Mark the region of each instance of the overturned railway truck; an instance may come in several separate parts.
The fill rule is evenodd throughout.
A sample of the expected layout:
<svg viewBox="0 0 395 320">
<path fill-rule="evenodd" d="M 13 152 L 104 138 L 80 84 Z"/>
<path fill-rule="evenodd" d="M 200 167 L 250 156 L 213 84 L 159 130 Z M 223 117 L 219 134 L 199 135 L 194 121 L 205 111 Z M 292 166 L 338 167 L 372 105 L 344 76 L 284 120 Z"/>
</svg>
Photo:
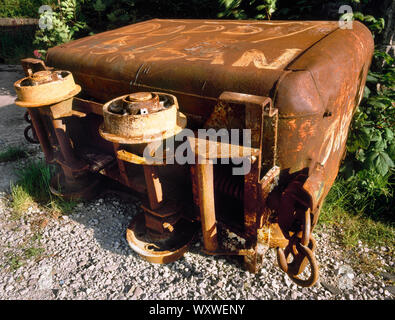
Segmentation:
<svg viewBox="0 0 395 320">
<path fill-rule="evenodd" d="M 24 130 L 27 140 L 40 144 L 48 163 L 56 164 L 58 169 L 51 178 L 51 192 L 67 198 L 87 198 L 95 196 L 105 176 L 142 195 L 142 213 L 134 217 L 126 231 L 126 238 L 130 246 L 142 257 L 154 263 L 169 263 L 183 256 L 195 236 L 201 230 L 204 243 L 204 252 L 211 255 L 237 255 L 243 257 L 246 268 L 253 273 L 258 271 L 266 249 L 276 248 L 279 267 L 297 284 L 306 287 L 314 285 L 319 273 L 315 254 L 316 244 L 312 232 L 317 223 L 321 206 L 336 177 L 343 156 L 350 123 L 354 112 L 361 99 L 374 47 L 372 35 L 362 23 L 354 22 L 351 29 L 339 28 L 338 22 L 320 21 L 269 21 L 164 20 L 154 19 L 80 39 L 49 49 L 45 62 L 35 59 L 21 60 L 27 77 L 16 82 L 17 105 L 27 108 L 26 120 L 32 123 Z"/>
</svg>

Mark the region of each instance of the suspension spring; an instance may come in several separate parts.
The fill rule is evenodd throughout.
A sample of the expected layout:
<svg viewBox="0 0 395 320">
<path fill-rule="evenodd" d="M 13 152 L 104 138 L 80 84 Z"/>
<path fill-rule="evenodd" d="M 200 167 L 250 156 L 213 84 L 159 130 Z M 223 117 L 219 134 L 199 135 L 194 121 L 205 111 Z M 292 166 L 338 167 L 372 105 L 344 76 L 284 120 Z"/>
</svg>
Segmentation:
<svg viewBox="0 0 395 320">
<path fill-rule="evenodd" d="M 216 190 L 223 194 L 237 199 L 241 201 L 244 199 L 244 186 L 242 182 L 243 181 L 237 181 L 232 175 L 226 174 L 223 173 L 218 171 L 216 174 L 214 181 L 214 185 Z"/>
</svg>

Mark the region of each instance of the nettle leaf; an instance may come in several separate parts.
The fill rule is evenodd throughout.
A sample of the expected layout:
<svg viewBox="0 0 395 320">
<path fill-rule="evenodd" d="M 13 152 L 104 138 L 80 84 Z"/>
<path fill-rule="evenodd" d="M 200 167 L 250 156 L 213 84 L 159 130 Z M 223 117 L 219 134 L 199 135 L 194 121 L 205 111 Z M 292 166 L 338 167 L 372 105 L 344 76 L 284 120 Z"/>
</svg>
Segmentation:
<svg viewBox="0 0 395 320">
<path fill-rule="evenodd" d="M 366 149 L 369 147 L 371 138 L 369 129 L 364 127 L 364 128 L 361 129 L 357 131 L 356 138 L 361 148 Z"/>
<path fill-rule="evenodd" d="M 387 149 L 389 155 L 391 159 L 395 159 L 395 143 L 393 140 L 392 142 Z"/>
<path fill-rule="evenodd" d="M 359 149 L 356 153 L 355 157 L 356 159 L 357 160 L 361 162 L 364 162 L 366 159 L 365 153 L 363 149 Z"/>
<path fill-rule="evenodd" d="M 381 132 L 378 130 L 375 129 L 371 131 L 370 134 L 371 135 L 370 140 L 375 142 L 376 141 L 382 140 Z"/>
<path fill-rule="evenodd" d="M 261 5 L 259 5 L 255 8 L 259 11 L 266 9 L 267 5 L 265 4 Z"/>
<path fill-rule="evenodd" d="M 381 109 L 385 109 L 387 106 L 386 104 L 382 102 L 382 100 L 377 98 L 377 97 L 373 98 L 369 98 L 367 102 L 370 105 L 377 108 Z"/>
<path fill-rule="evenodd" d="M 394 137 L 394 135 L 393 131 L 389 128 L 385 128 L 385 135 L 387 140 L 392 141 Z"/>
<path fill-rule="evenodd" d="M 371 91 L 366 85 L 364 88 L 363 98 L 368 98 L 371 92 Z"/>
<path fill-rule="evenodd" d="M 386 152 L 382 151 L 378 152 L 371 152 L 368 156 L 366 161 L 367 169 L 373 168 L 382 176 L 386 175 L 390 167 L 393 167 L 394 163 L 393 162 Z"/>
<path fill-rule="evenodd" d="M 266 17 L 266 15 L 264 14 L 259 14 L 255 16 L 255 19 L 265 19 Z"/>
<path fill-rule="evenodd" d="M 370 73 L 367 75 L 366 82 L 371 82 L 376 83 L 380 80 L 378 78 L 371 73 Z"/>
<path fill-rule="evenodd" d="M 364 15 L 360 12 L 356 12 L 354 13 L 353 14 L 354 18 L 362 21 L 364 20 Z"/>
<path fill-rule="evenodd" d="M 389 153 L 383 152 L 381 153 L 387 164 L 390 168 L 394 167 L 394 163 L 390 156 L 387 154 Z"/>
<path fill-rule="evenodd" d="M 374 148 L 377 151 L 384 151 L 387 146 L 387 144 L 385 140 L 384 139 L 380 139 L 375 143 Z"/>
</svg>

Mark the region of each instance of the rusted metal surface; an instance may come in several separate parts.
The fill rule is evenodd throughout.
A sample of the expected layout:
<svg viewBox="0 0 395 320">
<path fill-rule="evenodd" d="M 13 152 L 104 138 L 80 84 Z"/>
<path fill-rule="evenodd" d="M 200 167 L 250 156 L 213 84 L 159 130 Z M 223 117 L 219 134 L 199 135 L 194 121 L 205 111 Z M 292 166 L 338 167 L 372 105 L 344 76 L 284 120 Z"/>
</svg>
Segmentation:
<svg viewBox="0 0 395 320">
<path fill-rule="evenodd" d="M 139 92 L 118 97 L 103 105 L 103 115 L 104 121 L 99 130 L 102 137 L 107 140 L 114 143 L 114 149 L 121 175 L 126 185 L 132 186 L 130 181 L 125 163 L 143 165 L 143 169 L 148 199 L 147 204 L 141 205 L 145 213 L 133 220 L 127 231 L 127 239 L 131 247 L 143 257 L 149 261 L 156 263 L 167 263 L 180 258 L 187 249 L 190 242 L 194 236 L 195 223 L 181 218 L 182 205 L 170 198 L 165 198 L 162 185 L 155 162 L 149 162 L 143 157 L 120 148 L 120 143 L 129 148 L 134 145 L 138 145 L 137 150 L 141 151 L 147 147 L 150 142 L 164 140 L 177 134 L 186 126 L 186 119 L 184 115 L 178 112 L 178 106 L 176 97 L 160 93 L 150 92 Z M 191 233 L 185 233 L 187 229 Z M 141 225 L 144 219 L 144 226 Z"/>
<path fill-rule="evenodd" d="M 26 58 L 21 60 L 21 64 L 24 71 L 25 75 L 30 77 L 33 73 L 41 71 L 49 70 L 50 68 L 45 65 L 44 61 L 40 59 L 30 58 Z"/>
<path fill-rule="evenodd" d="M 15 82 L 14 87 L 18 97 L 14 104 L 23 107 L 29 107 L 29 108 L 46 106 L 66 100 L 76 95 L 81 91 L 81 87 L 75 84 L 72 74 L 68 71 L 46 71 L 39 71 L 34 73 L 30 76 L 19 80 Z"/>
<path fill-rule="evenodd" d="M 126 99 L 130 99 L 131 95 L 127 95 L 116 98 L 110 101 L 103 106 L 103 113 L 104 121 L 100 133 L 104 139 L 115 143 L 132 144 L 146 143 L 156 140 L 161 140 L 175 135 L 181 131 L 186 125 L 186 117 L 178 111 L 178 105 L 176 97 L 170 95 L 160 94 L 163 98 L 163 102 L 167 101 L 166 106 L 162 102 L 162 108 L 159 103 L 159 95 L 152 92 L 153 96 L 147 101 L 134 102 L 136 110 L 146 110 L 147 113 L 133 114 L 125 110 L 131 110 L 131 102 L 125 104 Z M 124 111 L 114 112 L 115 109 Z"/>
<path fill-rule="evenodd" d="M 24 68 L 28 76 L 14 83 L 14 87 L 17 94 L 17 99 L 15 103 L 20 107 L 24 107 L 28 109 L 28 114 L 33 125 L 32 132 L 37 138 L 49 163 L 57 163 L 62 167 L 62 171 L 52 177 L 50 185 L 51 192 L 68 199 L 89 198 L 95 196 L 100 180 L 88 174 L 89 165 L 85 162 L 76 157 L 74 147 L 68 133 L 69 131 L 66 126 L 66 121 L 61 117 L 80 115 L 78 112 L 72 113 L 72 97 L 80 92 L 81 88 L 75 84 L 72 74 L 68 71 L 58 71 L 46 70 L 44 64 L 40 63 L 33 59 L 23 61 Z M 40 70 L 33 73 L 32 70 L 38 65 Z M 27 130 L 25 130 L 25 136 L 27 136 Z"/>
<path fill-rule="evenodd" d="M 155 167 L 145 165 L 144 168 L 144 173 L 147 186 L 148 190 L 149 190 L 148 195 L 149 199 L 150 207 L 153 210 L 157 209 L 162 205 L 163 199 L 163 195 L 162 188 L 161 184 L 159 180 L 158 173 Z"/>
<path fill-rule="evenodd" d="M 164 20 L 155 19 L 73 41 L 50 49 L 47 56 L 46 66 L 37 59 L 23 60 L 23 67 L 30 83 L 43 81 L 52 74 L 44 71 L 68 70 L 82 89 L 82 96 L 55 102 L 48 107 L 29 108 L 29 112 L 35 132 L 48 161 L 59 164 L 67 183 L 82 181 L 91 173 L 101 173 L 144 195 L 144 214 L 135 218 L 127 231 L 127 239 L 132 248 L 149 261 L 163 263 L 174 261 L 186 251 L 200 222 L 206 254 L 243 255 L 247 269 L 256 273 L 266 248 L 277 248 L 279 267 L 300 286 L 312 286 L 318 280 L 318 267 L 315 257 L 316 243 L 312 234 L 323 202 L 337 174 L 342 157 L 352 116 L 361 99 L 373 50 L 373 39 L 368 29 L 358 22 L 353 22 L 353 29 L 340 29 L 336 21 L 268 21 Z M 141 152 L 149 142 L 174 136 L 184 128 L 190 129 L 195 133 L 200 129 L 251 129 L 251 145 L 236 145 L 194 137 L 187 140 L 196 160 L 207 160 L 202 163 L 175 166 L 160 158 L 150 162 Z M 251 171 L 238 178 L 231 175 L 232 165 L 213 164 L 216 160 L 235 157 L 243 158 L 251 165 Z M 241 245 L 228 247 L 225 229 L 234 231 Z M 310 269 L 310 275 L 305 278 L 303 269 Z M 42 79 L 32 79 L 37 70 Z M 90 157 L 86 156 L 88 148 L 94 149 Z M 289 256 L 293 256 L 293 262 L 286 261 Z"/>
<path fill-rule="evenodd" d="M 189 97 L 182 97 L 180 101 L 184 111 L 196 114 L 197 109 L 201 106 L 200 114 L 207 117 L 211 106 L 203 100 L 196 109 L 183 100 L 189 98 L 197 101 L 206 97 L 211 97 L 213 103 L 224 90 L 262 95 L 270 90 L 284 67 L 304 51 L 330 33 L 336 30 L 338 26 L 337 22 L 278 21 L 274 22 L 256 21 L 215 21 L 193 20 L 162 20 L 156 19 L 78 40 L 50 49 L 48 53 L 47 64 L 71 70 L 80 83 L 90 95 L 103 101 L 108 101 L 113 97 L 128 93 L 130 89 L 138 91 L 171 91 L 179 97 L 177 93 L 183 93 Z M 236 78 L 233 73 L 238 73 Z"/>
<path fill-rule="evenodd" d="M 218 249 L 217 232 L 215 211 L 214 192 L 214 178 L 213 165 L 208 159 L 207 163 L 196 164 L 196 182 L 198 190 L 198 194 L 200 213 L 200 220 L 202 225 L 202 229 L 204 244 L 204 246 L 207 251 L 214 252 Z"/>
<path fill-rule="evenodd" d="M 198 138 L 188 136 L 187 139 L 191 149 L 197 157 L 198 159 L 203 161 L 205 160 L 227 158 L 241 158 L 247 155 L 253 157 L 258 157 L 260 154 L 260 149 L 241 145 L 234 145 L 229 143 L 225 143 L 211 140 L 212 139 L 204 139 L 197 137 Z"/>
<path fill-rule="evenodd" d="M 169 263 L 181 258 L 188 249 L 189 245 L 193 241 L 196 230 L 196 225 L 189 223 L 183 219 L 181 222 L 178 233 L 174 232 L 175 237 L 164 240 L 162 239 L 157 240 L 152 238 L 147 231 L 144 220 L 144 216 L 138 214 L 132 221 L 126 232 L 126 238 L 132 249 L 149 262 L 162 264 L 163 263 Z"/>
</svg>

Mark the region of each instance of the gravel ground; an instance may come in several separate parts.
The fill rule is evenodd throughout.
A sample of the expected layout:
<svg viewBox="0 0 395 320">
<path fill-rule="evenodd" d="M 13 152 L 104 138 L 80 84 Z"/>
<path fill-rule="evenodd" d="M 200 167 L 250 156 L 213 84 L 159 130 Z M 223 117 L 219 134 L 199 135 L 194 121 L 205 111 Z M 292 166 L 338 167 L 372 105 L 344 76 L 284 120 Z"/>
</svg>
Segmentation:
<svg viewBox="0 0 395 320">
<path fill-rule="evenodd" d="M 130 249 L 125 239 L 125 230 L 132 217 L 141 212 L 138 200 L 131 197 L 128 202 L 115 195 L 109 195 L 87 202 L 79 203 L 72 213 L 58 218 L 50 217 L 46 211 L 37 207 L 30 207 L 19 220 L 15 220 L 9 201 L 9 183 L 16 178 L 12 172 L 16 165 L 23 166 L 25 160 L 0 164 L 0 299 L 193 299 L 257 299 L 261 300 L 282 299 L 394 299 L 394 258 L 387 247 L 369 249 L 361 243 L 358 248 L 348 251 L 337 242 L 334 236 L 339 230 L 329 229 L 315 233 L 318 245 L 317 258 L 320 265 L 320 281 L 312 288 L 299 288 L 278 269 L 273 249 L 267 252 L 262 269 L 256 275 L 245 272 L 236 258 L 211 257 L 201 253 L 202 242 L 200 236 L 181 260 L 167 265 L 157 265 L 146 262 Z M 20 70 L 15 72 L 16 66 L 0 66 L 0 151 L 8 145 L 19 143 L 29 148 L 35 158 L 43 158 L 42 154 L 36 147 L 28 146 L 23 140 L 23 110 L 12 105 L 12 82 L 20 77 Z M 376 260 L 376 269 L 367 271 L 357 267 L 356 256 Z"/>
</svg>

